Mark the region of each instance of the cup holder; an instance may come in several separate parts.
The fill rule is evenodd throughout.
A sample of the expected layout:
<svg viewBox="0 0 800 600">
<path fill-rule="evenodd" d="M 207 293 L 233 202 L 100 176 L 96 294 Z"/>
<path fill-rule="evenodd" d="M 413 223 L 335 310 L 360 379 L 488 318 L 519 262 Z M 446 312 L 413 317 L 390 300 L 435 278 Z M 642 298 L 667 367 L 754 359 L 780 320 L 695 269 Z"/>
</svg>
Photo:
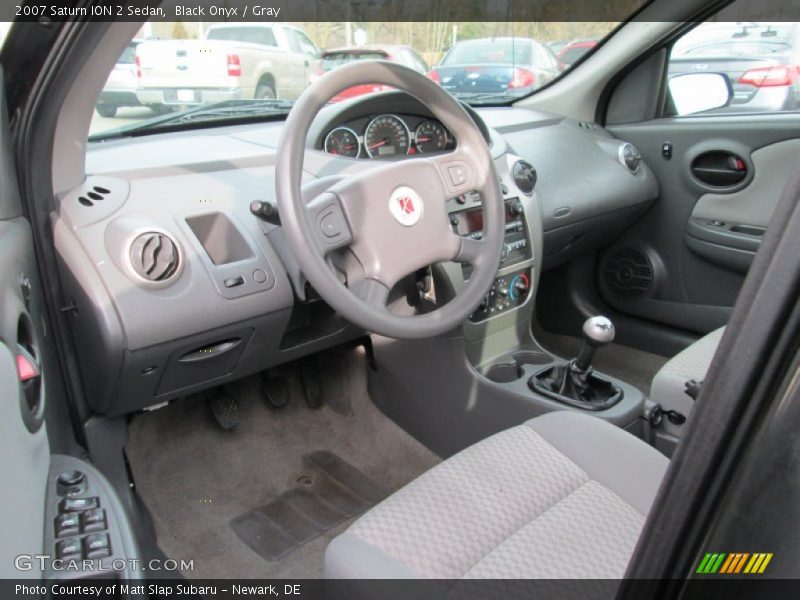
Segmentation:
<svg viewBox="0 0 800 600">
<path fill-rule="evenodd" d="M 510 383 L 518 379 L 523 376 L 523 369 L 516 363 L 503 363 L 492 365 L 485 374 L 488 379 L 496 383 Z"/>
<path fill-rule="evenodd" d="M 485 372 L 485 376 L 490 380 L 496 383 L 510 383 L 519 379 L 524 376 L 525 372 L 523 367 L 526 365 L 543 365 L 553 363 L 553 358 L 546 353 L 533 351 L 525 351 L 516 353 L 513 357 L 513 362 L 498 363 L 493 365 Z"/>
</svg>

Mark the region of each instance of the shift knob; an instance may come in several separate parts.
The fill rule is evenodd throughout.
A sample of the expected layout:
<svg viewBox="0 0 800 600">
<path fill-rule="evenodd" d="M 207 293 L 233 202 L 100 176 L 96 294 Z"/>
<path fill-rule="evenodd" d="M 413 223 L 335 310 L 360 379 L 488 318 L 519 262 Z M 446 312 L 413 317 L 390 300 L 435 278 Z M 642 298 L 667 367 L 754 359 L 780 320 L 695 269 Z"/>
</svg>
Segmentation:
<svg viewBox="0 0 800 600">
<path fill-rule="evenodd" d="M 584 323 L 582 330 L 584 340 L 588 344 L 595 347 L 603 346 L 613 341 L 615 334 L 615 329 L 611 320 L 604 316 L 596 316 L 588 318 Z"/>
<path fill-rule="evenodd" d="M 585 320 L 582 330 L 584 345 L 579 355 L 572 363 L 575 370 L 583 373 L 588 371 L 597 348 L 604 346 L 614 340 L 615 330 L 613 323 L 607 317 L 601 316 L 595 316 Z"/>
</svg>

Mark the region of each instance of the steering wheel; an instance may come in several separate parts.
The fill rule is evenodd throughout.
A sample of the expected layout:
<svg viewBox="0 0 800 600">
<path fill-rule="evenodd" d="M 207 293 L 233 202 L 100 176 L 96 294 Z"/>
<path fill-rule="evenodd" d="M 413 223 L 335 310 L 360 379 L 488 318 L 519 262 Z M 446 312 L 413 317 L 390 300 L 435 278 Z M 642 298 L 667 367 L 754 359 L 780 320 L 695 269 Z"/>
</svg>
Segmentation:
<svg viewBox="0 0 800 600">
<path fill-rule="evenodd" d="M 306 278 L 325 301 L 349 321 L 369 331 L 397 339 L 417 339 L 438 335 L 457 327 L 476 309 L 491 287 L 499 264 L 504 236 L 505 210 L 500 186 L 485 139 L 463 106 L 435 82 L 411 69 L 388 61 L 357 61 L 328 72 L 305 90 L 293 107 L 285 123 L 277 152 L 276 173 L 277 203 L 285 236 Z M 374 168 L 333 181 L 327 189 L 320 190 L 321 179 L 302 187 L 305 143 L 312 121 L 328 100 L 343 90 L 363 84 L 381 84 L 399 89 L 419 99 L 456 137 L 456 149 L 449 153 L 391 161 L 375 161 Z M 468 282 L 452 300 L 434 311 L 418 315 L 394 315 L 387 306 L 390 290 L 403 278 L 431 264 L 445 261 L 467 262 L 474 267 Z M 481 241 L 454 234 L 446 209 L 446 201 L 470 191 L 480 192 L 483 201 L 484 227 Z M 346 247 L 358 261 L 360 272 L 343 284 L 326 260 L 329 255 Z"/>
</svg>

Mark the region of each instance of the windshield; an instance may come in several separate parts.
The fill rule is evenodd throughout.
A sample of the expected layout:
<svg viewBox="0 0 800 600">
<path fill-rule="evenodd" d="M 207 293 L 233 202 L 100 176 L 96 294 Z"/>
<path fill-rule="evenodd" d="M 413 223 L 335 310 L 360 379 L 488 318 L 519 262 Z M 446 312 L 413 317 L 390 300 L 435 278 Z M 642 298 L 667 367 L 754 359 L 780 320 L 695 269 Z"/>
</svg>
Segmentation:
<svg viewBox="0 0 800 600">
<path fill-rule="evenodd" d="M 442 61 L 443 65 L 477 64 L 494 63 L 509 65 L 518 65 L 523 66 L 532 64 L 532 48 L 530 40 L 510 38 L 501 40 L 491 39 L 463 42 L 455 44 Z"/>
<path fill-rule="evenodd" d="M 474 106 L 504 104 L 534 93 L 570 72 L 578 55 L 592 52 L 595 42 L 586 45 L 585 40 L 603 40 L 620 22 L 399 22 L 215 23 L 184 21 L 178 22 L 153 22 L 145 24 L 119 58 L 100 95 L 91 127 L 90 140 L 162 131 L 168 127 L 206 126 L 220 122 L 284 117 L 300 94 L 320 76 L 348 62 L 366 60 L 386 60 L 397 62 L 431 78 L 456 97 Z M 330 100 L 336 102 L 387 89 L 370 83 L 344 91 Z M 568 63 L 555 53 L 572 47 Z"/>
</svg>

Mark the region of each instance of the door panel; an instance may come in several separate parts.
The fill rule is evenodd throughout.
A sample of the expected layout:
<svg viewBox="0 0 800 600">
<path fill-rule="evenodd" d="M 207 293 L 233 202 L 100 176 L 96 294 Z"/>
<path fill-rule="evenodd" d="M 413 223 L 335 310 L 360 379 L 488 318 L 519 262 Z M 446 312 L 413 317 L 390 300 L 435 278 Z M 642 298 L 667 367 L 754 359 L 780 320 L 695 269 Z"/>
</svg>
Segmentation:
<svg viewBox="0 0 800 600">
<path fill-rule="evenodd" d="M 0 538 L 0 578 L 38 577 L 42 574 L 36 562 L 30 562 L 30 570 L 15 570 L 15 557 L 21 554 L 38 554 L 42 552 L 44 535 L 43 520 L 50 456 L 50 451 L 44 418 L 45 391 L 41 371 L 41 316 L 35 312 L 40 307 L 37 286 L 39 279 L 34 256 L 32 236 L 28 221 L 21 217 L 15 172 L 9 153 L 5 101 L 5 94 L 0 95 L 0 222 L 0 350 L 0 479 L 3 483 L 0 508 L 7 517 L 3 534 Z M 0 70 L 0 90 L 3 82 Z M 21 383 L 23 373 L 27 381 Z M 21 356 L 26 362 L 18 363 Z"/>
<path fill-rule="evenodd" d="M 635 144 L 659 180 L 660 198 L 643 218 L 600 255 L 597 285 L 605 301 L 618 311 L 702 335 L 725 324 L 793 163 L 800 154 L 800 114 L 725 115 L 652 120 L 608 127 L 615 136 Z M 723 175 L 710 180 L 719 185 L 709 185 L 706 173 L 715 170 L 743 171 L 741 177 Z M 644 275 L 646 285 L 626 286 L 632 275 Z M 728 157 L 741 158 L 741 163 L 729 161 Z"/>
</svg>

